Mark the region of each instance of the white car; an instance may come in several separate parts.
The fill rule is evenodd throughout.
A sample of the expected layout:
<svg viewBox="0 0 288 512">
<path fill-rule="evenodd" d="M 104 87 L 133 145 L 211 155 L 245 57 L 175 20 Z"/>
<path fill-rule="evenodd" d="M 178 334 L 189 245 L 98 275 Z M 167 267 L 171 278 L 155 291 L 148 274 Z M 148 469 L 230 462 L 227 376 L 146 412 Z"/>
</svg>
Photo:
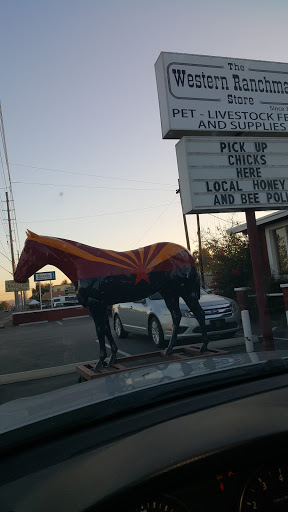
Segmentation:
<svg viewBox="0 0 288 512">
<path fill-rule="evenodd" d="M 160 293 L 154 295 L 140 301 L 115 304 L 112 309 L 113 325 L 118 338 L 122 338 L 126 337 L 128 333 L 135 333 L 149 335 L 155 344 L 160 347 L 165 345 L 165 341 L 170 339 L 172 332 L 172 320 L 171 315 Z M 209 335 L 221 335 L 222 337 L 233 336 L 240 327 L 240 314 L 238 306 L 234 300 L 216 295 L 210 294 L 201 289 L 200 303 L 205 313 L 207 331 Z M 198 323 L 193 314 L 188 308 L 184 301 L 180 299 L 180 308 L 182 313 L 182 317 L 178 332 L 178 339 L 184 339 L 201 336 L 201 331 Z"/>
</svg>

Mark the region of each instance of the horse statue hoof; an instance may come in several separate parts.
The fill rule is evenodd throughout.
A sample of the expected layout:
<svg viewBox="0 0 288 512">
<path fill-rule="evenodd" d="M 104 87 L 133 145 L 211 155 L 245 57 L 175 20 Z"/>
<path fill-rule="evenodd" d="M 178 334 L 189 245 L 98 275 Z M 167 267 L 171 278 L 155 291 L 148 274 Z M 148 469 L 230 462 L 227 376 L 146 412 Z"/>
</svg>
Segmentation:
<svg viewBox="0 0 288 512">
<path fill-rule="evenodd" d="M 117 364 L 117 357 L 116 353 L 114 354 L 112 353 L 109 359 L 108 363 L 108 367 L 110 367 L 114 365 L 116 362 Z"/>
<path fill-rule="evenodd" d="M 200 348 L 200 353 L 204 353 L 204 352 L 208 351 L 208 350 L 207 346 L 204 342 Z"/>
<path fill-rule="evenodd" d="M 101 369 L 102 369 L 107 366 L 107 364 L 104 359 L 103 362 L 100 358 L 97 363 L 95 365 L 93 371 L 95 371 L 95 372 Z"/>
</svg>

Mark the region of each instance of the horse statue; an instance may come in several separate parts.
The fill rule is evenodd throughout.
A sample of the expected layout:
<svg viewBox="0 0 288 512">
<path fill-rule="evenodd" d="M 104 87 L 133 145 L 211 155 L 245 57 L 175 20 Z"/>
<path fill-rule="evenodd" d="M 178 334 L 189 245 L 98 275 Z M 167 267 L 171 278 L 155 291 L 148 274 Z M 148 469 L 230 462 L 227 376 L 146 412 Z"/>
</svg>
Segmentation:
<svg viewBox="0 0 288 512">
<path fill-rule="evenodd" d="M 170 355 L 177 340 L 177 331 L 182 317 L 179 305 L 179 298 L 182 297 L 200 325 L 203 343 L 200 349 L 202 353 L 207 349 L 208 339 L 205 322 L 205 314 L 199 303 L 200 293 L 200 283 L 194 260 L 190 252 L 183 247 L 173 243 L 156 243 L 139 249 L 123 252 L 96 248 L 73 241 L 59 238 L 38 235 L 30 231 L 26 231 L 27 239 L 16 269 L 14 277 L 15 281 L 21 283 L 26 282 L 29 277 L 46 265 L 50 264 L 60 269 L 74 284 L 79 302 L 83 306 L 88 308 L 95 324 L 100 347 L 99 359 L 95 366 L 94 371 L 98 370 L 107 365 L 106 361 L 107 355 L 105 344 L 105 335 L 108 339 L 111 349 L 111 356 L 107 366 L 112 366 L 117 360 L 117 347 L 111 332 L 107 310 L 107 306 L 122 302 L 137 301 L 145 298 L 155 293 L 160 292 L 172 316 L 173 324 L 171 339 L 165 351 L 165 355 Z"/>
</svg>

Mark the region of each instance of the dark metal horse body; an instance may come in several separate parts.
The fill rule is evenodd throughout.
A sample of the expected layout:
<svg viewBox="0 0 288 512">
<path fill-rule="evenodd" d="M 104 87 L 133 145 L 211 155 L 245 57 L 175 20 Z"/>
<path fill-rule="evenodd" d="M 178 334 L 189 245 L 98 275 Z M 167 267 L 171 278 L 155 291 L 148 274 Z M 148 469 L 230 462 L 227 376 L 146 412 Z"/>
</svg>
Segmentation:
<svg viewBox="0 0 288 512">
<path fill-rule="evenodd" d="M 199 277 L 195 267 L 195 262 L 190 252 L 183 247 L 173 243 L 158 243 L 135 250 L 123 252 L 99 249 L 68 240 L 36 235 L 28 230 L 27 239 L 14 276 L 16 282 L 26 282 L 28 278 L 44 266 L 48 264 L 54 265 L 69 277 L 75 286 L 80 304 L 88 308 L 94 320 L 100 347 L 100 358 L 95 368 L 98 369 L 104 366 L 107 355 L 105 344 L 105 335 L 111 347 L 111 356 L 108 364 L 111 365 L 117 361 L 117 348 L 111 332 L 107 310 L 107 305 L 143 299 L 157 292 L 161 293 L 171 314 L 173 322 L 173 328 L 171 338 L 165 353 L 170 355 L 177 340 L 177 332 L 181 319 L 181 312 L 179 306 L 179 297 L 183 299 L 196 318 L 201 328 L 203 343 L 200 351 L 205 351 L 208 344 L 204 313 L 199 303 L 200 293 Z"/>
</svg>

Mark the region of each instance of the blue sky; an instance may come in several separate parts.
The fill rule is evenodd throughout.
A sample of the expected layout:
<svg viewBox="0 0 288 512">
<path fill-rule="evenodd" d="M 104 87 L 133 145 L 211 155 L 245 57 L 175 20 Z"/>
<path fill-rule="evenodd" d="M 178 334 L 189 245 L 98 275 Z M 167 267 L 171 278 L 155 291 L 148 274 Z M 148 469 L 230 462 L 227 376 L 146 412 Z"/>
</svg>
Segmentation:
<svg viewBox="0 0 288 512">
<path fill-rule="evenodd" d="M 0 5 L 0 58 L 1 66 L 0 91 L 21 248 L 24 244 L 26 228 L 41 234 L 73 239 L 94 246 L 119 250 L 127 250 L 159 241 L 172 241 L 185 244 L 185 240 L 179 196 L 175 194 L 178 177 L 174 141 L 162 140 L 154 65 L 161 51 L 193 53 L 287 62 L 287 28 L 288 2 L 277 0 L 268 2 L 257 0 L 237 2 L 229 1 L 156 0 L 152 1 L 108 0 L 56 0 L 1 0 Z M 9 273 L 0 268 L 0 300 L 13 298 L 11 294 L 4 294 L 4 280 L 10 278 Z M 220 222 L 215 216 L 202 215 L 200 225 L 214 229 Z M 188 220 L 190 238 L 196 242 L 196 219 L 191 215 Z M 0 265 L 11 271 L 9 260 L 0 254 Z M 8 254 L 4 229 L 0 224 L 0 238 Z M 218 214 L 224 225 L 231 216 Z M 244 221 L 244 214 L 239 214 L 239 222 Z M 58 281 L 65 277 L 57 271 Z"/>
</svg>

